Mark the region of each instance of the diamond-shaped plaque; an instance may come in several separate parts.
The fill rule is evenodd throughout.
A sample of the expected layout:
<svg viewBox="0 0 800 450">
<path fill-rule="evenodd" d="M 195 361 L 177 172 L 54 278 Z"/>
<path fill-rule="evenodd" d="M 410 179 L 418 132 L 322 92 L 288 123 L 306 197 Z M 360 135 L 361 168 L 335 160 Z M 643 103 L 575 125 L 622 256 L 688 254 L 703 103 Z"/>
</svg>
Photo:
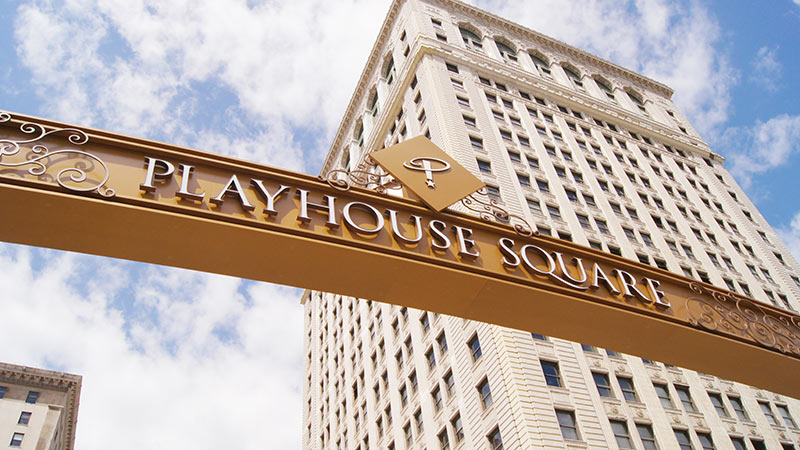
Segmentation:
<svg viewBox="0 0 800 450">
<path fill-rule="evenodd" d="M 453 204 L 483 187 L 484 183 L 432 142 L 423 136 L 419 136 L 379 151 L 370 154 L 371 158 L 402 184 L 421 199 L 428 206 L 438 212 Z"/>
</svg>

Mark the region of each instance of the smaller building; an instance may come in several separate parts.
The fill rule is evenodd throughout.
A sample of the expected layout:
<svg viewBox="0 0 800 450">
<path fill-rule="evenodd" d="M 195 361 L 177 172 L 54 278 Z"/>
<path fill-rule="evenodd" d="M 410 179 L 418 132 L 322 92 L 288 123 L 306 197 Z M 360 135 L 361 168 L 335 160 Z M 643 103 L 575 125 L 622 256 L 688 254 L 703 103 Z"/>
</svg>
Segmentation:
<svg viewBox="0 0 800 450">
<path fill-rule="evenodd" d="M 10 364 L 0 363 L 0 447 L 6 446 L 28 450 L 74 450 L 76 424 L 82 380 L 82 376 Z"/>
</svg>

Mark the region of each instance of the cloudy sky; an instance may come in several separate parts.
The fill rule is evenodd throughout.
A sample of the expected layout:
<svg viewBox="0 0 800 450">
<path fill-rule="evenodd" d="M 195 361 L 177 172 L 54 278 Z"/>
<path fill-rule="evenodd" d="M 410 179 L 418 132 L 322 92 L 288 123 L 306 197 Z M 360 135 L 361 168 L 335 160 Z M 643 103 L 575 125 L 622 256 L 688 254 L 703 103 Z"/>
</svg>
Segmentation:
<svg viewBox="0 0 800 450">
<path fill-rule="evenodd" d="M 390 3 L 378 0 L 4 0 L 0 18 L 0 110 L 30 114 L 175 143 L 316 174 Z M 168 268 L 0 243 L 0 360 L 76 373 L 84 376 L 77 440 L 79 449 L 126 449 L 300 448 L 302 316 L 296 289 Z M 707 141 L 728 160 L 727 164 L 770 223 L 779 230 L 796 257 L 800 257 L 800 96 L 798 44 L 800 40 L 800 0 L 775 0 L 767 2 L 623 0 L 479 0 L 477 5 L 662 81 L 676 90 L 675 100 Z"/>
</svg>

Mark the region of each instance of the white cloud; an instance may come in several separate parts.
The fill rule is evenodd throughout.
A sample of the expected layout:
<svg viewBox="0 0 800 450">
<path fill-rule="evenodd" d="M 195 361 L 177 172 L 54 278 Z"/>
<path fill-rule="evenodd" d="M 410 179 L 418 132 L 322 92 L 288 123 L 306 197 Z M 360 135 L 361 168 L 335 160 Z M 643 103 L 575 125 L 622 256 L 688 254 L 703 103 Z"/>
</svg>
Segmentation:
<svg viewBox="0 0 800 450">
<path fill-rule="evenodd" d="M 800 262 L 800 212 L 795 214 L 788 226 L 776 228 L 775 230 L 781 239 L 788 248 L 796 260 Z M 800 0 L 795 1 L 800 2 Z"/>
<path fill-rule="evenodd" d="M 777 56 L 778 48 L 761 47 L 758 51 L 755 59 L 753 63 L 753 67 L 752 78 L 754 82 L 762 87 L 766 90 L 773 93 L 778 91 L 779 87 L 779 83 L 782 75 L 782 64 L 778 61 Z"/>
<path fill-rule="evenodd" d="M 220 120 L 223 112 L 206 105 L 199 111 L 190 99 L 203 98 L 208 84 L 223 87 L 232 93 L 235 104 L 259 126 L 266 121 L 266 131 L 291 126 L 313 127 L 329 134 L 337 125 L 390 1 L 345 0 L 337 2 L 318 0 L 283 2 L 259 2 L 203 0 L 160 2 L 117 0 L 87 0 L 53 1 L 43 0 L 20 6 L 15 27 L 19 58 L 31 70 L 38 94 L 45 101 L 44 114 L 63 120 L 103 127 L 139 135 L 153 135 L 173 139 L 172 132 L 198 116 Z"/>
<path fill-rule="evenodd" d="M 84 376 L 76 448 L 105 449 L 111 441 L 115 449 L 229 448 L 246 449 L 277 448 L 299 448 L 301 427 L 302 316 L 298 290 L 187 271 L 2 244 L 0 248 L 0 285 L 4 286 L 0 302 L 5 324 L 0 329 L 0 346 L 5 361 L 69 371 Z M 264 429 L 267 423 L 269 433 L 251 432 Z"/>
<path fill-rule="evenodd" d="M 783 114 L 764 122 L 760 122 L 751 128 L 730 128 L 721 139 L 725 146 L 731 172 L 745 188 L 749 187 L 752 181 L 752 176 L 778 167 L 787 163 L 792 155 L 800 152 L 800 116 Z"/>
<path fill-rule="evenodd" d="M 566 2 L 558 0 L 540 0 L 534 9 L 528 3 L 505 0 L 485 0 L 477 3 L 528 27 L 608 59 L 627 68 L 644 74 L 673 88 L 675 92 L 674 100 L 701 134 L 710 137 L 716 136 L 728 117 L 730 106 L 730 89 L 737 79 L 724 53 L 719 51 L 721 35 L 719 27 L 706 8 L 697 2 L 668 2 L 664 0 L 589 0 Z"/>
</svg>

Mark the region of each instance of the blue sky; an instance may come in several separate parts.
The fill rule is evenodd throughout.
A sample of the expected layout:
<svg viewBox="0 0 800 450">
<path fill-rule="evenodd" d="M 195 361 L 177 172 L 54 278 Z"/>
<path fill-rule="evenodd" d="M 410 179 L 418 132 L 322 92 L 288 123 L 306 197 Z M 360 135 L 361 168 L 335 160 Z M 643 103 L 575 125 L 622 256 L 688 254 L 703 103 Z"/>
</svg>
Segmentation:
<svg viewBox="0 0 800 450">
<path fill-rule="evenodd" d="M 389 6 L 389 0 L 169 0 L 6 0 L 0 16 L 0 110 L 29 114 L 175 143 L 316 174 Z M 0 360 L 84 374 L 77 447 L 102 450 L 115 441 L 115 449 L 203 448 L 299 448 L 301 430 L 302 316 L 296 289 L 174 269 L 0 243 L 3 326 L 0 330 Z M 800 111 L 799 54 L 800 0 L 745 1 L 579 0 L 566 4 L 561 0 L 479 0 L 478 6 L 645 74 L 674 88 L 677 104 L 715 151 L 726 157 L 730 169 L 797 258 L 800 254 Z"/>
</svg>

